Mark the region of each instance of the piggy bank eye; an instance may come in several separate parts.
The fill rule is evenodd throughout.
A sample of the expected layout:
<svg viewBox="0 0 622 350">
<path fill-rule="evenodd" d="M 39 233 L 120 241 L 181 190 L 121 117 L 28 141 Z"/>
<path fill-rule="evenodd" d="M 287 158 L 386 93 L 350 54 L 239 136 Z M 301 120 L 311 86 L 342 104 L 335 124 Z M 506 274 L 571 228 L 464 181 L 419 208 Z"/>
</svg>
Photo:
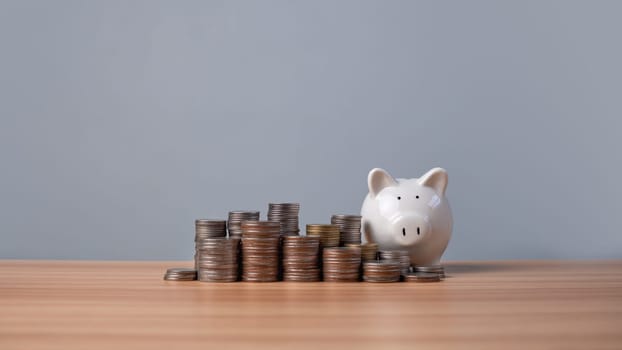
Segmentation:
<svg viewBox="0 0 622 350">
<path fill-rule="evenodd" d="M 417 196 L 414 198 L 419 199 L 419 195 L 415 195 Z"/>
<path fill-rule="evenodd" d="M 398 196 L 397 199 L 400 200 L 401 200 L 401 196 Z"/>
</svg>

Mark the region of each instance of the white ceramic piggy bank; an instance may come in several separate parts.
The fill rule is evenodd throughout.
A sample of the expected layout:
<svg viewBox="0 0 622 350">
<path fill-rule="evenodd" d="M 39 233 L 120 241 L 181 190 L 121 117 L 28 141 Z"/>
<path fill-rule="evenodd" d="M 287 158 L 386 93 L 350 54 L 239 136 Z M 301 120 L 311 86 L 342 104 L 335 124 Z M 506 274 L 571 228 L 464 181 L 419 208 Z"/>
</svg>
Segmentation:
<svg viewBox="0 0 622 350">
<path fill-rule="evenodd" d="M 440 263 L 441 257 L 447 246 L 451 236 L 453 223 L 451 208 L 445 196 L 448 179 L 447 172 L 441 168 L 433 168 L 420 178 L 406 179 L 395 179 L 383 169 L 375 168 L 368 174 L 368 182 L 369 192 L 364 201 L 361 211 L 362 218 L 363 236 L 365 241 L 378 243 L 379 250 L 409 250 L 411 265 L 436 265 Z"/>
</svg>

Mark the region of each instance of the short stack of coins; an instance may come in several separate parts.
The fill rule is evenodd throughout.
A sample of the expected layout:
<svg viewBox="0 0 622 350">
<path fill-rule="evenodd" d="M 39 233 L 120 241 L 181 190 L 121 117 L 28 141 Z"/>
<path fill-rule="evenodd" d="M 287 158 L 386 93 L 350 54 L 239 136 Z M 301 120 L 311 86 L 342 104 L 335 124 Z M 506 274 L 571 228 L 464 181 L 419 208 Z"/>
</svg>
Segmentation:
<svg viewBox="0 0 622 350">
<path fill-rule="evenodd" d="M 361 250 L 349 247 L 332 247 L 332 248 L 323 248 L 323 256 L 322 260 L 323 264 L 323 280 L 330 282 L 355 282 L 359 281 L 360 274 L 361 254 Z"/>
<path fill-rule="evenodd" d="M 363 280 L 367 282 L 385 282 L 383 283 L 392 282 L 399 282 L 400 280 L 402 267 L 400 263 L 395 261 L 384 261 L 368 261 L 363 263 Z"/>
<path fill-rule="evenodd" d="M 401 266 L 401 275 L 406 276 L 410 271 L 410 255 L 408 251 L 402 250 L 386 250 L 384 251 L 380 251 L 379 254 L 380 260 L 394 261 L 399 263 Z"/>
<path fill-rule="evenodd" d="M 279 264 L 279 254 L 281 227 L 280 223 L 275 221 L 243 221 L 241 225 L 242 233 L 242 280 L 253 282 L 272 282 L 278 280 Z"/>
<path fill-rule="evenodd" d="M 217 238 L 206 238 L 197 243 L 198 259 L 198 270 L 197 274 L 200 281 L 207 282 L 234 282 L 238 280 L 238 274 L 239 270 L 238 263 L 238 255 L 240 238 L 229 238 L 219 237 Z"/>
<path fill-rule="evenodd" d="M 302 236 L 284 236 L 282 244 L 283 256 L 282 264 L 283 266 L 283 281 L 309 282 L 315 282 L 320 280 L 319 253 L 320 240 L 318 237 Z"/>
<path fill-rule="evenodd" d="M 231 211 L 228 215 L 228 222 L 227 222 L 229 237 L 232 238 L 242 238 L 242 232 L 241 225 L 242 221 L 258 221 L 260 218 L 260 211 Z"/>
<path fill-rule="evenodd" d="M 331 218 L 331 224 L 337 225 L 340 230 L 340 245 L 344 246 L 348 244 L 361 244 L 361 215 L 339 215 L 333 215 Z"/>
<path fill-rule="evenodd" d="M 164 280 L 173 281 L 192 281 L 197 279 L 197 270 L 190 268 L 168 268 L 164 276 Z"/>
<path fill-rule="evenodd" d="M 340 242 L 340 233 L 338 225 L 326 224 L 306 224 L 306 235 L 320 238 L 322 248 L 338 247 Z"/>
<path fill-rule="evenodd" d="M 413 272 L 404 277 L 406 282 L 438 282 L 442 280 L 441 276 L 437 273 L 421 272 Z"/>
<path fill-rule="evenodd" d="M 445 278 L 444 266 L 440 265 L 427 265 L 425 266 L 421 265 L 415 265 L 412 270 L 416 273 L 420 273 L 437 274 L 441 280 Z"/>
<path fill-rule="evenodd" d="M 299 227 L 299 217 L 300 203 L 269 203 L 269 207 L 267 217 L 269 221 L 276 221 L 281 223 L 281 235 L 284 236 L 299 235 L 300 230 Z"/>
<path fill-rule="evenodd" d="M 226 229 L 226 221 L 222 220 L 202 219 L 196 219 L 195 222 L 195 269 L 198 270 L 198 252 L 197 245 L 203 240 L 207 238 L 226 237 L 227 232 Z"/>
</svg>

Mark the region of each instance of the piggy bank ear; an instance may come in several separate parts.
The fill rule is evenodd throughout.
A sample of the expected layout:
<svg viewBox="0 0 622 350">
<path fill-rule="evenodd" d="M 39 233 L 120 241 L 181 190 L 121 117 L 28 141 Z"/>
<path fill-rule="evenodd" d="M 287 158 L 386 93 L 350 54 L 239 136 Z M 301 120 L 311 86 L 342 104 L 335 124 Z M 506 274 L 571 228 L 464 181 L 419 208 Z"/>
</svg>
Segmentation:
<svg viewBox="0 0 622 350">
<path fill-rule="evenodd" d="M 434 188 L 439 194 L 444 195 L 448 182 L 448 176 L 446 170 L 442 168 L 433 168 L 421 177 L 420 177 L 418 181 L 422 186 L 426 186 Z"/>
<path fill-rule="evenodd" d="M 373 199 L 383 188 L 396 185 L 397 183 L 393 177 L 389 173 L 382 169 L 378 168 L 374 168 L 369 172 L 368 177 L 368 182 L 369 192 Z"/>
</svg>

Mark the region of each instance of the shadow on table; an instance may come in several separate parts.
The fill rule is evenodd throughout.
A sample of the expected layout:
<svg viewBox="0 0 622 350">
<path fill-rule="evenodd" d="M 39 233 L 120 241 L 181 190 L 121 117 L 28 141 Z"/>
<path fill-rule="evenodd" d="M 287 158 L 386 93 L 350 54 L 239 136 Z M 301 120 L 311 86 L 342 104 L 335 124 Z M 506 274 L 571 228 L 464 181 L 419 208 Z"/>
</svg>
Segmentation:
<svg viewBox="0 0 622 350">
<path fill-rule="evenodd" d="M 510 264 L 499 262 L 468 262 L 464 263 L 456 262 L 445 263 L 444 265 L 446 273 L 451 274 L 479 273 L 492 272 L 504 271 L 517 270 L 522 268 L 522 267 Z"/>
</svg>

